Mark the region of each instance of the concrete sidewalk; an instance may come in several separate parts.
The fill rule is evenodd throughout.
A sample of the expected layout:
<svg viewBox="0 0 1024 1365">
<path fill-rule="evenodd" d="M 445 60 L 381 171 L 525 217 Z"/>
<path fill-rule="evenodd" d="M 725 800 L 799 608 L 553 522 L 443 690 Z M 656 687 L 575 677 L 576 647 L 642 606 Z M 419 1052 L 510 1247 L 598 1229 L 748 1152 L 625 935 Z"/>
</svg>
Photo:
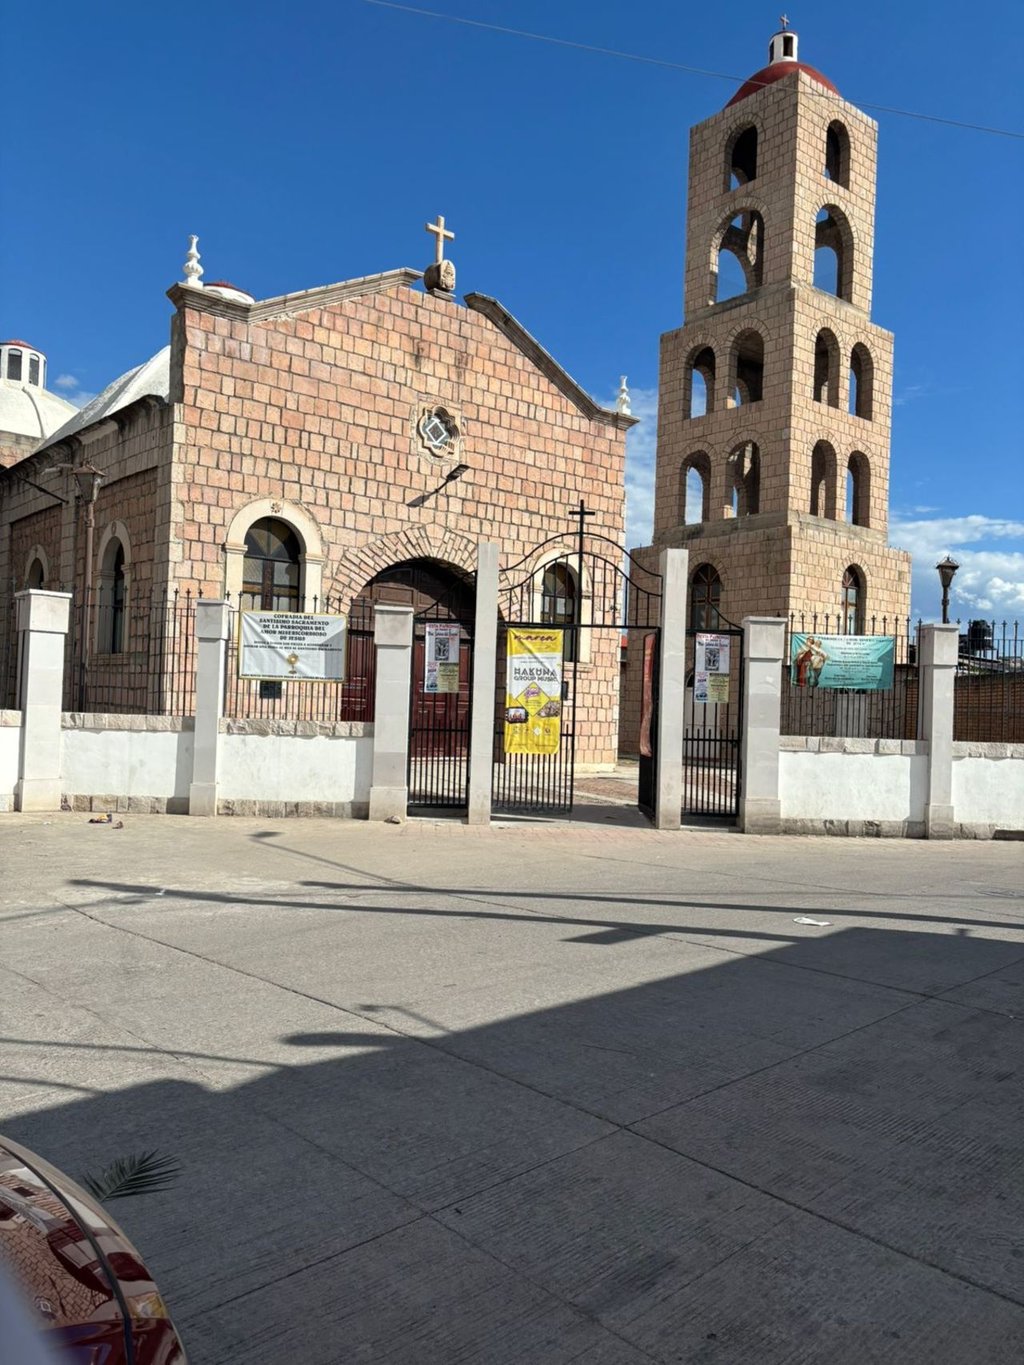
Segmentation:
<svg viewBox="0 0 1024 1365">
<path fill-rule="evenodd" d="M 154 1145 L 183 1163 L 175 1189 L 113 1206 L 150 1261 L 197 1365 L 386 1361 L 392 1365 L 701 1362 L 717 1365 L 1018 1362 L 1024 1357 L 1024 1067 L 1024 917 L 1020 845 L 776 839 L 622 828 L 596 807 L 592 821 L 472 829 L 453 823 L 368 824 L 129 817 L 120 831 L 72 815 L 0 818 L 3 1047 L 0 1129 L 77 1174 Z"/>
</svg>

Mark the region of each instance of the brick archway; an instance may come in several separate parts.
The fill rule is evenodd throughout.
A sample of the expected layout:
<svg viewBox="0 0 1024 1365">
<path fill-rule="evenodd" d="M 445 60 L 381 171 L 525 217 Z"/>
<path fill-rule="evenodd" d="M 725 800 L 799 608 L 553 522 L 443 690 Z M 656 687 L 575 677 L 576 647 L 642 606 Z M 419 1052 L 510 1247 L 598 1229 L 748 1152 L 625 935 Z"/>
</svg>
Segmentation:
<svg viewBox="0 0 1024 1365">
<path fill-rule="evenodd" d="M 472 573 L 476 570 L 477 543 L 468 537 L 441 526 L 420 526 L 382 536 L 343 553 L 328 595 L 334 610 L 347 611 L 353 598 L 382 571 L 394 565 L 414 560 L 430 560 Z"/>
</svg>

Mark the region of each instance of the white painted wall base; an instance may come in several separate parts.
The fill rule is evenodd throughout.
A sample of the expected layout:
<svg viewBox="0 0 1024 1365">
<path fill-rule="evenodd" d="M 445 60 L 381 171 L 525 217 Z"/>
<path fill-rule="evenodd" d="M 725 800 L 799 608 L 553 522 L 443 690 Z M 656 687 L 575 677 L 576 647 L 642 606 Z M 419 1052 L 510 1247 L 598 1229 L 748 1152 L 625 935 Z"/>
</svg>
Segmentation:
<svg viewBox="0 0 1024 1365">
<path fill-rule="evenodd" d="M 365 724 L 228 720 L 220 722 L 218 783 L 210 792 L 211 813 L 262 816 L 319 815 L 365 818 L 368 810 L 372 763 L 373 726 Z M 73 714 L 63 716 L 61 790 L 74 809 L 144 813 L 195 813 L 196 784 L 192 782 L 194 737 L 192 718 Z M 4 734 L 19 735 L 17 730 L 0 726 L 0 780 L 3 773 Z"/>
<path fill-rule="evenodd" d="M 0 715 L 0 812 L 12 811 L 15 807 L 15 792 L 19 771 L 21 732 L 21 712 L 12 710 L 1 710 Z"/>
<path fill-rule="evenodd" d="M 992 837 L 999 834 L 1024 832 L 1024 744 L 1003 744 L 953 743 L 952 788 L 955 835 L 961 837 Z"/>
</svg>

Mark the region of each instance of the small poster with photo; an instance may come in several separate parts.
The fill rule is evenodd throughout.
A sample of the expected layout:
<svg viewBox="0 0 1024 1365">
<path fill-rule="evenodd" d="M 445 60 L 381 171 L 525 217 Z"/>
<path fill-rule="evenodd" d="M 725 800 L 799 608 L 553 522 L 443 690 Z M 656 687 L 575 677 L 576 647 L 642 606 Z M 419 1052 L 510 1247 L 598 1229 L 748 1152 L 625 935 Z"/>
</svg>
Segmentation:
<svg viewBox="0 0 1024 1365">
<path fill-rule="evenodd" d="M 730 671 L 730 639 L 729 635 L 699 632 L 696 637 L 695 660 L 694 665 L 695 673 L 706 673 L 710 675 L 728 675 Z"/>
<path fill-rule="evenodd" d="M 461 628 L 458 624 L 427 623 L 425 629 L 424 670 L 424 692 L 428 694 L 454 694 L 459 692 L 459 663 Z"/>
</svg>

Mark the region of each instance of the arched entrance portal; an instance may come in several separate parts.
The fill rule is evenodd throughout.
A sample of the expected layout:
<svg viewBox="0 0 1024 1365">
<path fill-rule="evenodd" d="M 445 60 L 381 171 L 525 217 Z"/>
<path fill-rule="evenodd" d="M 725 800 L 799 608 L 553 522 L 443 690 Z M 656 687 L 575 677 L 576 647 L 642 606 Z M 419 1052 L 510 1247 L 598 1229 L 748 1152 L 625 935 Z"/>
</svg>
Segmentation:
<svg viewBox="0 0 1024 1365">
<path fill-rule="evenodd" d="M 468 787 L 472 674 L 472 638 L 476 597 L 474 576 L 437 560 L 418 558 L 395 564 L 375 575 L 351 603 L 353 620 L 372 614 L 374 604 L 410 605 L 414 612 L 413 653 L 411 679 L 408 783 L 410 809 L 465 809 L 468 804 Z"/>
</svg>

